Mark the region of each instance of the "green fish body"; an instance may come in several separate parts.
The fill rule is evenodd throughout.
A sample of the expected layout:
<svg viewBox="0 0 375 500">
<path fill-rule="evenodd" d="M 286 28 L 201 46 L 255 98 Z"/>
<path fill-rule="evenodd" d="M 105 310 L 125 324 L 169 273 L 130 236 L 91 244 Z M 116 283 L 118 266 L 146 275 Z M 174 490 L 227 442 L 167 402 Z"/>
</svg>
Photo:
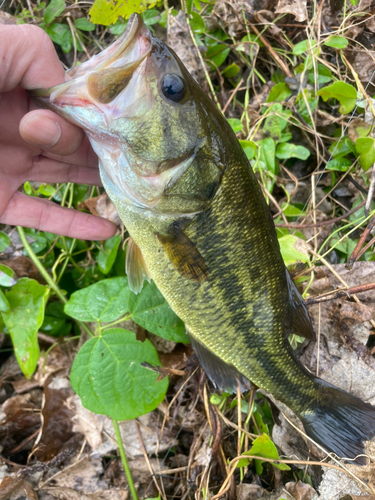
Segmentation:
<svg viewBox="0 0 375 500">
<path fill-rule="evenodd" d="M 375 408 L 312 375 L 295 358 L 288 340 L 288 334 L 296 333 L 310 339 L 314 337 L 306 307 L 284 265 L 271 215 L 251 166 L 226 120 L 188 73 L 174 52 L 153 36 L 137 16 L 132 16 L 124 36 L 100 54 L 72 71 L 73 80 L 51 89 L 32 92 L 37 101 L 84 128 L 99 158 L 102 181 L 132 239 L 127 261 L 128 281 L 135 292 L 140 290 L 143 280 L 152 277 L 171 307 L 185 323 L 198 358 L 215 386 L 226 391 L 236 391 L 237 385 L 247 389 L 250 381 L 290 407 L 300 418 L 308 435 L 327 449 L 350 459 L 364 452 L 363 442 L 375 435 Z M 362 456 L 355 463 L 365 463 Z"/>
</svg>

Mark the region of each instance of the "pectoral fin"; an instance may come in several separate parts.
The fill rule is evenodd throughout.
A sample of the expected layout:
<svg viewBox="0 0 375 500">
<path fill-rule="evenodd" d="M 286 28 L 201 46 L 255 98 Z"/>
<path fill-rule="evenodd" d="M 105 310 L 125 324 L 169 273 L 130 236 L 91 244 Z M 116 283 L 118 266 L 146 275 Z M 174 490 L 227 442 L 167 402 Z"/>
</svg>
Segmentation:
<svg viewBox="0 0 375 500">
<path fill-rule="evenodd" d="M 296 334 L 309 340 L 315 341 L 316 337 L 315 333 L 313 329 L 307 307 L 303 299 L 298 291 L 296 286 L 293 280 L 290 275 L 288 270 L 286 270 L 287 279 L 289 296 L 289 302 L 291 310 L 292 318 L 292 332 Z"/>
<path fill-rule="evenodd" d="M 251 382 L 245 377 L 233 366 L 226 363 L 201 343 L 188 331 L 192 346 L 197 356 L 199 361 L 207 375 L 210 379 L 216 388 L 231 393 L 236 392 L 238 383 L 239 381 L 241 392 L 251 389 Z"/>
<path fill-rule="evenodd" d="M 194 244 L 177 225 L 172 225 L 166 236 L 158 233 L 156 235 L 166 252 L 171 262 L 181 275 L 190 279 L 200 282 L 204 281 L 208 276 L 208 269 L 202 256 Z"/>
<path fill-rule="evenodd" d="M 128 277 L 128 281 L 129 287 L 133 292 L 137 294 L 141 291 L 143 286 L 144 280 L 150 281 L 151 277 L 145 262 L 142 254 L 139 248 L 136 244 L 132 238 L 129 238 L 127 247 L 126 258 L 126 273 Z"/>
</svg>

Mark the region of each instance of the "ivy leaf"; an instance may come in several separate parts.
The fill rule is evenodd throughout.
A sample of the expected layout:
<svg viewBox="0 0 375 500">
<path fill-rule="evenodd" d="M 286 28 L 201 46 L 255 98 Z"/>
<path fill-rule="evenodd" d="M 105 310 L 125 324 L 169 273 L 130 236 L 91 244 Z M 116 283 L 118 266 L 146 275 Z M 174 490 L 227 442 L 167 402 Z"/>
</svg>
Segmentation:
<svg viewBox="0 0 375 500">
<path fill-rule="evenodd" d="M 128 310 L 128 301 L 130 292 L 127 277 L 118 277 L 101 281 L 83 289 L 77 291 L 72 294 L 69 301 L 64 308 L 65 313 L 76 319 L 83 321 L 95 321 L 110 322 L 115 320 L 124 315 Z"/>
<path fill-rule="evenodd" d="M 271 440 L 266 434 L 263 434 L 254 440 L 252 446 L 249 451 L 243 453 L 243 455 L 252 455 L 259 456 L 261 460 L 256 460 L 256 469 L 259 476 L 263 471 L 263 466 L 261 465 L 262 461 L 261 458 L 265 458 L 278 460 L 280 458 L 275 445 Z M 282 463 L 280 464 L 272 463 L 273 466 L 281 470 L 290 470 L 290 467 L 287 465 Z M 238 461 L 237 466 L 239 468 L 249 465 L 249 459 L 242 459 Z"/>
<path fill-rule="evenodd" d="M 193 32 L 197 34 L 201 34 L 204 32 L 205 28 L 205 24 L 203 18 L 196 12 L 191 12 L 191 16 L 190 23 L 189 23 Z"/>
<path fill-rule="evenodd" d="M 13 286 L 17 282 L 14 278 L 15 273 L 12 269 L 7 266 L 0 264 L 0 286 L 9 287 Z"/>
<path fill-rule="evenodd" d="M 133 320 L 138 324 L 147 330 L 163 338 L 177 342 L 190 343 L 189 338 L 185 331 L 185 327 L 182 321 L 172 310 L 152 280 L 150 283 L 146 282 L 142 290 L 138 295 L 131 293 L 129 297 L 128 308 Z"/>
<path fill-rule="evenodd" d="M 331 85 L 324 87 L 318 91 L 318 95 L 322 97 L 325 102 L 331 98 L 336 98 L 340 103 L 339 113 L 346 114 L 353 110 L 355 106 L 357 98 L 357 92 L 355 88 L 351 85 L 347 83 L 339 81 L 336 81 Z"/>
<path fill-rule="evenodd" d="M 293 235 L 285 235 L 278 239 L 282 256 L 286 266 L 296 263 L 297 261 L 305 263 L 309 262 L 310 259 L 308 251 L 308 246 L 304 240 Z"/>
<path fill-rule="evenodd" d="M 158 381 L 158 373 L 143 367 L 141 363 L 146 362 L 154 366 L 160 366 L 156 350 L 148 339 L 143 342 L 136 340 L 134 333 L 120 328 L 106 330 L 101 337 L 92 338 L 85 343 L 78 353 L 74 361 L 70 378 L 73 389 L 80 397 L 84 407 L 96 413 L 103 414 L 117 420 L 126 420 L 136 418 L 155 409 L 164 398 L 168 387 L 168 378 Z"/>
<path fill-rule="evenodd" d="M 0 290 L 0 312 L 5 312 L 9 311 L 10 307 L 9 303 L 6 297 L 1 289 Z"/>
<path fill-rule="evenodd" d="M 284 101 L 290 97 L 291 97 L 292 93 L 292 92 L 288 86 L 285 82 L 280 82 L 272 87 L 272 88 L 266 102 L 279 102 Z"/>
<path fill-rule="evenodd" d="M 303 146 L 298 145 L 285 142 L 277 145 L 276 152 L 276 157 L 280 159 L 299 158 L 297 159 L 306 160 L 310 155 L 310 151 Z"/>
<path fill-rule="evenodd" d="M 49 292 L 47 286 L 40 285 L 37 281 L 27 278 L 21 278 L 5 296 L 8 301 L 10 308 L 7 312 L 2 313 L 5 324 L 11 336 L 14 347 L 15 355 L 24 375 L 29 379 L 34 372 L 39 358 L 39 350 L 37 334 L 39 327 L 43 324 L 45 306 Z"/>
<path fill-rule="evenodd" d="M 0 232 L 0 252 L 3 252 L 11 243 L 11 241 L 8 235 L 1 231 Z"/>
<path fill-rule="evenodd" d="M 210 60 L 210 61 L 207 61 L 208 64 L 213 71 L 216 67 L 220 67 L 224 63 L 230 52 L 230 48 L 223 44 L 216 44 L 216 45 L 209 47 L 206 53 L 206 58 Z M 213 64 L 209 63 L 211 60 Z"/>
<path fill-rule="evenodd" d="M 156 3 L 156 1 L 144 0 L 134 0 L 130 2 L 119 0 L 95 0 L 95 1 L 89 12 L 91 21 L 92 23 L 106 25 L 115 24 L 119 17 L 121 16 L 125 19 L 129 18 L 134 12 L 141 13 L 148 9 L 153 7 Z"/>
<path fill-rule="evenodd" d="M 63 12 L 66 6 L 65 2 L 62 0 L 51 0 L 49 4 L 45 9 L 44 14 L 44 23 L 49 24 Z"/>
<path fill-rule="evenodd" d="M 335 35 L 330 37 L 324 43 L 325 46 L 327 46 L 339 49 L 344 49 L 348 44 L 348 40 L 344 37 Z"/>
<path fill-rule="evenodd" d="M 353 163 L 352 161 L 346 158 L 338 158 L 336 159 L 330 160 L 326 165 L 326 169 L 329 170 L 337 171 L 346 172 L 348 169 Z"/>
<path fill-rule="evenodd" d="M 74 26 L 78 29 L 82 31 L 94 31 L 95 29 L 95 24 L 91 23 L 89 20 L 84 17 L 80 18 L 79 18 L 74 21 Z M 86 189 L 85 192 L 87 191 Z"/>
<path fill-rule="evenodd" d="M 329 148 L 329 151 L 333 158 L 337 159 L 342 158 L 347 155 L 347 154 L 352 153 L 356 155 L 357 152 L 356 147 L 353 141 L 347 137 L 342 137 L 337 141 L 332 144 Z"/>
<path fill-rule="evenodd" d="M 116 258 L 118 249 L 121 242 L 121 235 L 116 235 L 111 238 L 105 241 L 104 245 L 104 251 L 100 249 L 97 260 L 99 269 L 104 273 L 102 274 L 108 274 L 112 268 Z"/>
<path fill-rule="evenodd" d="M 360 156 L 359 159 L 361 165 L 364 171 L 367 171 L 375 162 L 375 139 L 368 137 L 366 138 L 358 138 L 356 144 L 356 149 Z"/>
<path fill-rule="evenodd" d="M 53 23 L 46 28 L 44 28 L 47 34 L 49 35 L 53 42 L 61 46 L 62 50 L 66 53 L 70 52 L 72 45 L 73 41 L 71 33 L 69 28 L 67 25 L 59 23 Z"/>
</svg>

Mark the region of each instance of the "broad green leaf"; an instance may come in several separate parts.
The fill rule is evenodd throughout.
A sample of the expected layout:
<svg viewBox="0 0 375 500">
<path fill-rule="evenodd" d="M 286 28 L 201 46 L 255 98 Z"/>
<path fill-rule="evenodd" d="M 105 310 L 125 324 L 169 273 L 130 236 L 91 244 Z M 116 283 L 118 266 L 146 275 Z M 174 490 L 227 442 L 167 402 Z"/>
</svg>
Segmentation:
<svg viewBox="0 0 375 500">
<path fill-rule="evenodd" d="M 45 315 L 43 323 L 39 330 L 51 336 L 55 336 L 57 337 L 66 335 L 70 332 L 72 327 L 71 323 L 66 323 L 66 319 L 62 319 L 47 315 Z"/>
<path fill-rule="evenodd" d="M 233 63 L 229 65 L 220 73 L 226 78 L 232 78 L 236 76 L 239 73 L 240 69 L 238 65 L 234 63 Z"/>
<path fill-rule="evenodd" d="M 94 31 L 95 29 L 95 24 L 94 24 L 84 17 L 80 18 L 79 18 L 74 21 L 74 26 L 78 29 L 84 31 Z"/>
<path fill-rule="evenodd" d="M 231 118 L 227 120 L 235 134 L 243 130 L 243 128 L 244 128 L 242 123 L 241 120 L 240 120 L 236 118 Z"/>
<path fill-rule="evenodd" d="M 185 327 L 182 321 L 172 310 L 152 280 L 150 283 L 146 282 L 141 292 L 138 294 L 131 293 L 129 297 L 128 308 L 133 320 L 142 327 L 155 334 L 166 339 L 178 342 L 189 343 L 189 338 L 185 331 Z"/>
<path fill-rule="evenodd" d="M 306 160 L 310 155 L 310 151 L 303 146 L 298 145 L 285 142 L 277 145 L 276 152 L 276 157 L 280 159 L 299 158 L 297 159 Z"/>
<path fill-rule="evenodd" d="M 292 94 L 292 92 L 288 86 L 285 82 L 280 82 L 272 87 L 272 88 L 266 102 L 279 102 L 284 101 L 289 98 Z"/>
<path fill-rule="evenodd" d="M 14 278 L 15 273 L 12 269 L 5 265 L 1 264 L 0 265 L 0 286 L 9 287 L 13 286 L 17 281 Z"/>
<path fill-rule="evenodd" d="M 262 415 L 258 412 L 260 411 L 255 411 L 254 414 L 254 418 L 256 422 L 257 426 L 257 427 L 262 434 L 265 434 L 269 436 L 269 429 L 268 427 L 263 421 Z"/>
<path fill-rule="evenodd" d="M 297 261 L 305 263 L 310 261 L 308 250 L 308 246 L 305 241 L 293 235 L 286 235 L 278 239 L 282 256 L 286 266 L 296 263 Z"/>
<path fill-rule="evenodd" d="M 64 308 L 65 313 L 76 319 L 83 321 L 95 321 L 110 322 L 115 320 L 124 315 L 128 310 L 128 302 L 130 291 L 126 277 L 118 277 L 101 281 L 85 288 L 77 291 L 72 294 L 69 301 Z"/>
<path fill-rule="evenodd" d="M 341 36 L 334 35 L 330 37 L 324 43 L 324 45 L 335 48 L 339 49 L 343 49 L 348 46 L 348 41 L 345 37 Z"/>
<path fill-rule="evenodd" d="M 189 22 L 191 27 L 192 31 L 197 34 L 201 34 L 204 32 L 205 28 L 205 24 L 203 18 L 196 12 L 191 12 L 191 18 Z"/>
<path fill-rule="evenodd" d="M 357 98 L 357 92 L 355 88 L 351 85 L 347 83 L 339 81 L 337 81 L 330 85 L 324 87 L 318 91 L 318 95 L 322 97 L 325 102 L 331 98 L 336 98 L 340 103 L 339 113 L 346 114 L 352 111 L 355 106 Z"/>
<path fill-rule="evenodd" d="M 104 250 L 100 250 L 97 259 L 98 264 L 99 268 L 104 274 L 108 274 L 112 268 L 115 261 L 118 249 L 121 242 L 121 235 L 116 235 L 111 238 L 105 241 L 104 246 L 103 244 Z"/>
<path fill-rule="evenodd" d="M 8 235 L 1 231 L 0 232 L 0 252 L 3 252 L 11 243 L 11 241 Z"/>
<path fill-rule="evenodd" d="M 144 12 L 142 18 L 143 16 L 143 20 L 146 25 L 149 26 L 156 24 L 160 19 L 160 13 L 159 11 L 155 9 L 151 9 Z"/>
<path fill-rule="evenodd" d="M 5 312 L 9 311 L 10 307 L 9 303 L 6 297 L 1 289 L 0 290 L 0 312 Z"/>
<path fill-rule="evenodd" d="M 244 151 L 246 155 L 249 160 L 253 159 L 255 155 L 257 150 L 257 146 L 254 142 L 245 140 L 239 140 L 239 142 Z"/>
<path fill-rule="evenodd" d="M 67 53 L 71 50 L 73 42 L 71 32 L 68 26 L 64 24 L 58 23 L 52 23 L 49 27 L 45 28 L 46 33 L 49 35 L 53 42 L 61 46 L 62 50 Z"/>
<path fill-rule="evenodd" d="M 11 291 L 6 292 L 6 297 L 9 303 L 10 308 L 8 312 L 3 312 L 3 318 L 11 336 L 16 357 L 24 375 L 29 379 L 34 372 L 39 358 L 38 331 L 43 322 L 45 306 L 48 295 L 48 287 L 41 285 L 36 281 L 28 278 L 21 278 L 13 287 Z"/>
<path fill-rule="evenodd" d="M 284 201 L 281 205 L 281 209 L 282 209 L 284 214 L 288 217 L 293 217 L 304 216 L 307 214 L 304 212 L 298 207 L 292 204 L 289 204 L 285 202 Z"/>
<path fill-rule="evenodd" d="M 337 171 L 346 172 L 348 169 L 353 163 L 352 161 L 346 158 L 339 158 L 331 160 L 326 164 L 326 169 L 328 170 L 332 170 Z"/>
<path fill-rule="evenodd" d="M 276 103 L 271 105 L 268 111 L 266 120 L 265 120 L 263 128 L 263 133 L 268 132 L 272 139 L 274 139 L 277 143 L 280 138 L 281 134 L 286 127 L 290 116 L 292 112 L 284 110 L 280 103 Z"/>
<path fill-rule="evenodd" d="M 319 63 L 318 62 L 317 70 L 317 74 L 313 71 L 309 71 L 307 75 L 309 83 L 313 83 L 317 82 L 319 86 L 320 85 L 330 82 L 333 78 L 331 71 L 325 66 L 323 64 Z"/>
<path fill-rule="evenodd" d="M 123 34 L 125 31 L 127 27 L 128 22 L 126 20 L 125 22 L 119 19 L 118 19 L 114 25 L 109 28 L 111 34 L 119 36 Z"/>
<path fill-rule="evenodd" d="M 296 103 L 298 106 L 298 111 L 303 118 L 307 123 L 311 125 L 312 121 L 310 116 L 318 105 L 319 99 L 318 97 L 315 97 L 306 89 L 298 95 L 296 99 Z"/>
<path fill-rule="evenodd" d="M 356 144 L 356 149 L 360 156 L 359 159 L 361 165 L 364 171 L 367 171 L 375 162 L 375 139 L 368 137 L 366 138 L 358 138 Z"/>
<path fill-rule="evenodd" d="M 260 168 L 264 167 L 263 168 L 274 174 L 276 173 L 275 152 L 275 141 L 271 138 L 266 138 L 259 142 L 260 149 L 260 153 L 259 158 Z"/>
<path fill-rule="evenodd" d="M 329 151 L 333 158 L 337 159 L 342 158 L 349 154 L 350 153 L 352 153 L 356 155 L 357 152 L 356 147 L 353 141 L 347 137 L 342 137 L 337 141 L 332 144 L 329 148 Z"/>
<path fill-rule="evenodd" d="M 357 5 L 359 0 L 350 0 L 351 4 L 354 6 L 356 6 Z"/>
<path fill-rule="evenodd" d="M 120 16 L 126 19 L 130 17 L 130 15 L 136 12 L 141 13 L 148 9 L 153 7 L 156 3 L 156 1 L 144 0 L 134 0 L 130 2 L 119 0 L 96 0 L 89 12 L 91 21 L 92 23 L 97 24 L 108 25 L 116 23 Z"/>
<path fill-rule="evenodd" d="M 293 49 L 293 54 L 296 55 L 301 55 L 308 50 L 313 47 L 316 46 L 316 42 L 315 40 L 311 40 L 307 39 L 303 41 L 296 44 Z"/>
<path fill-rule="evenodd" d="M 206 62 L 208 63 L 209 67 L 210 66 L 213 71 L 217 67 L 219 67 L 224 63 L 230 52 L 230 48 L 223 44 L 217 44 L 213 46 L 212 46 L 208 49 L 206 53 L 206 58 L 210 60 Z M 211 60 L 213 64 L 209 64 Z"/>
<path fill-rule="evenodd" d="M 275 459 L 276 460 L 280 459 L 279 455 L 277 451 L 276 447 L 272 441 L 266 434 L 263 434 L 254 440 L 252 446 L 249 451 L 242 453 L 244 455 L 251 455 L 260 457 L 260 460 L 255 461 L 260 463 L 256 464 L 257 473 L 260 475 L 263 471 L 263 468 L 261 464 L 262 461 L 261 458 Z M 289 466 L 285 464 L 280 464 L 272 463 L 273 466 L 281 470 L 290 470 Z M 241 459 L 237 464 L 237 467 L 244 467 L 249 464 L 249 460 L 245 459 Z"/>
<path fill-rule="evenodd" d="M 143 367 L 141 363 L 146 362 L 154 366 L 160 366 L 156 350 L 148 339 L 143 342 L 136 340 L 134 333 L 120 328 L 108 329 L 101 337 L 92 338 L 85 343 L 78 353 L 74 361 L 70 378 L 73 389 L 80 397 L 84 407 L 96 413 L 106 415 L 117 420 L 126 420 L 136 418 L 155 409 L 164 398 L 168 387 L 168 379 L 166 378 L 157 382 L 158 373 Z"/>
<path fill-rule="evenodd" d="M 64 10 L 66 6 L 65 2 L 62 0 L 51 0 L 44 12 L 44 23 L 49 24 L 53 22 L 55 18 L 59 16 Z"/>
<path fill-rule="evenodd" d="M 44 196 L 49 197 L 53 196 L 56 191 L 56 188 L 48 184 L 41 184 L 36 192 L 43 195 Z"/>
</svg>

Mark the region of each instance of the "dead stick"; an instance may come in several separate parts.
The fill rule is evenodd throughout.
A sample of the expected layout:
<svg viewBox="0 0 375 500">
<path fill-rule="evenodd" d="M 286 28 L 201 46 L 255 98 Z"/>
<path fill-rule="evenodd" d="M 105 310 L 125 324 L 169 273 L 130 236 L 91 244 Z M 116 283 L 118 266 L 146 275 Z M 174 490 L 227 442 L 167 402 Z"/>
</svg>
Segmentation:
<svg viewBox="0 0 375 500">
<path fill-rule="evenodd" d="M 373 217 L 370 221 L 359 240 L 358 244 L 356 246 L 345 267 L 347 270 L 351 270 L 354 264 L 358 257 L 358 255 L 367 237 L 371 232 L 371 231 L 375 225 L 375 216 L 373 216 Z"/>
<path fill-rule="evenodd" d="M 310 299 L 305 300 L 306 305 L 310 305 L 317 304 L 328 301 L 337 299 L 343 297 L 349 297 L 354 294 L 360 293 L 375 289 L 375 283 L 370 283 L 370 284 L 358 286 L 343 290 L 338 291 L 329 295 L 325 295 L 316 297 L 308 298 Z"/>
</svg>

